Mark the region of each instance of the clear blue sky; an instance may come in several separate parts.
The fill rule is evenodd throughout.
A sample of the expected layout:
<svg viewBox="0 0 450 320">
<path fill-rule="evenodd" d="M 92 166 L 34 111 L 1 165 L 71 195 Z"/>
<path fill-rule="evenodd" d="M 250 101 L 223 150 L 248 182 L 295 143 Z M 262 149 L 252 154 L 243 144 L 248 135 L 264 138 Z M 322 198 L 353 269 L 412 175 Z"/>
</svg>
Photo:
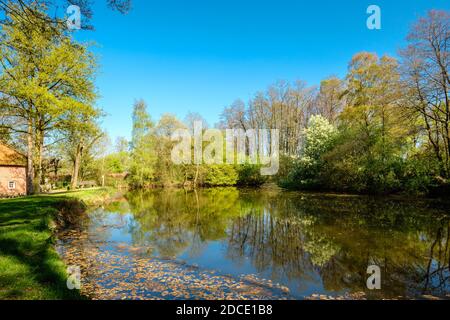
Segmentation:
<svg viewBox="0 0 450 320">
<path fill-rule="evenodd" d="M 172 112 L 182 119 L 188 111 L 199 112 L 211 125 L 217 122 L 221 110 L 238 98 L 247 101 L 256 92 L 281 79 L 290 81 L 303 80 L 312 85 L 318 85 L 322 79 L 330 75 L 343 76 L 353 54 L 360 51 L 368 51 L 395 56 L 402 45 L 411 24 L 429 9 L 450 9 L 450 0 L 318 0 L 314 1 L 262 0 L 204 0 L 166 0 L 162 1 L 134 0 L 133 9 L 128 15 L 122 15 L 107 9 L 104 0 L 95 0 L 93 21 L 96 31 L 77 31 L 76 37 L 83 41 L 95 41 L 98 45 L 94 50 L 99 57 L 100 69 L 97 85 L 101 97 L 97 103 L 109 114 L 102 124 L 114 140 L 118 136 L 130 137 L 132 104 L 137 97 L 147 100 L 150 113 L 155 121 L 163 112 Z M 380 5 L 382 12 L 382 30 L 368 30 L 366 26 L 366 8 L 372 4 Z"/>
</svg>

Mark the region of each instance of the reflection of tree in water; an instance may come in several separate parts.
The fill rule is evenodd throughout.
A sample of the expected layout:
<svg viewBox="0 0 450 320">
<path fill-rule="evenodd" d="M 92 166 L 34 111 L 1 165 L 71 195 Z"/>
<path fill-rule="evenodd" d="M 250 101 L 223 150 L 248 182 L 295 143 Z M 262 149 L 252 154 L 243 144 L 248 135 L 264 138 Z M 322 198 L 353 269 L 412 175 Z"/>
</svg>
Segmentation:
<svg viewBox="0 0 450 320">
<path fill-rule="evenodd" d="M 446 221 L 437 229 L 433 242 L 429 251 L 428 263 L 425 272 L 425 283 L 423 291 L 424 293 L 433 292 L 437 292 L 443 295 L 448 293 L 448 287 L 450 284 L 450 272 L 449 268 L 450 264 L 450 223 Z"/>
<path fill-rule="evenodd" d="M 320 279 L 327 291 L 366 291 L 367 265 L 378 264 L 382 270 L 382 291 L 369 293 L 372 297 L 426 294 L 446 295 L 449 291 L 449 267 L 450 251 L 449 236 L 450 218 L 446 213 L 446 207 L 432 206 L 426 201 L 408 201 L 375 199 L 367 197 L 332 196 L 292 193 L 270 193 L 259 190 L 238 190 L 234 188 L 221 188 L 190 191 L 173 189 L 131 193 L 127 195 L 129 206 L 120 205 L 105 210 L 124 214 L 128 217 L 117 222 L 126 223 L 126 230 L 132 235 L 133 245 L 151 247 L 163 256 L 174 257 L 189 249 L 192 256 L 201 252 L 208 241 L 222 240 L 226 245 L 227 258 L 238 264 L 243 263 L 248 259 L 259 272 L 265 271 L 271 273 L 273 279 L 289 279 L 301 284 Z M 97 221 L 105 221 L 99 212 Z"/>
<path fill-rule="evenodd" d="M 98 241 L 99 243 L 106 242 L 112 235 L 112 231 L 115 229 L 119 230 L 125 228 L 131 222 L 127 218 L 130 208 L 128 202 L 124 200 L 112 202 L 105 207 L 96 208 L 89 213 L 89 230 L 91 234 L 91 240 Z"/>
<path fill-rule="evenodd" d="M 131 193 L 127 196 L 135 220 L 135 224 L 132 229 L 133 242 L 138 245 L 148 245 L 153 246 L 164 256 L 174 257 L 190 246 L 194 251 L 199 249 L 205 241 L 216 240 L 225 238 L 229 219 L 239 213 L 238 191 L 234 188 L 217 188 L 190 191 L 178 189 Z"/>
<path fill-rule="evenodd" d="M 232 224 L 228 249 L 229 257 L 237 261 L 248 256 L 259 271 L 270 270 L 275 277 L 285 277 L 292 279 L 310 280 L 313 273 L 317 272 L 321 277 L 326 290 L 337 291 L 349 288 L 356 291 L 366 291 L 366 267 L 371 264 L 377 264 L 382 268 L 383 290 L 377 294 L 400 296 L 411 295 L 418 293 L 431 293 L 443 296 L 449 292 L 449 218 L 442 209 L 429 207 L 426 203 L 407 203 L 394 200 L 385 202 L 368 198 L 353 198 L 327 197 L 310 195 L 301 197 L 296 194 L 280 194 L 275 198 L 265 199 L 265 206 L 257 205 L 252 214 L 234 220 Z"/>
<path fill-rule="evenodd" d="M 273 278 L 278 279 L 285 277 L 292 279 L 313 280 L 314 270 L 325 265 L 340 248 L 325 234 L 315 232 L 316 216 L 301 214 L 290 198 L 283 197 L 281 194 L 276 197 L 268 199 L 262 199 L 263 203 L 255 206 L 249 214 L 233 221 L 230 231 L 228 250 L 228 256 L 235 261 L 243 261 L 247 256 L 259 272 L 270 270 Z"/>
</svg>

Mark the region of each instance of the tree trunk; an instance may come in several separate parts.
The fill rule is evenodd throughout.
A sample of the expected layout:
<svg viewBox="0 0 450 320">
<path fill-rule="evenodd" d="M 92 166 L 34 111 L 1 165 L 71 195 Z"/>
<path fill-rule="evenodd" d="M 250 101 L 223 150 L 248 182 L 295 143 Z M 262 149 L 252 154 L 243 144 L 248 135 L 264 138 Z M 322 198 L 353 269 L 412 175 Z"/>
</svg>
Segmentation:
<svg viewBox="0 0 450 320">
<path fill-rule="evenodd" d="M 41 193 L 41 186 L 43 178 L 43 174 L 42 161 L 43 157 L 44 141 L 44 133 L 40 130 L 39 130 L 36 135 L 36 146 L 37 150 L 36 155 L 36 167 L 34 189 L 35 193 Z"/>
<path fill-rule="evenodd" d="M 30 195 L 34 194 L 34 185 L 33 187 L 34 179 L 34 163 L 33 159 L 34 155 L 34 149 L 33 128 L 32 119 L 29 119 L 28 122 L 27 146 L 27 174 L 26 178 L 27 184 L 27 194 Z"/>
<path fill-rule="evenodd" d="M 59 180 L 58 179 L 59 160 L 60 161 L 59 159 L 55 159 L 54 162 L 54 171 L 55 181 Z"/>
<path fill-rule="evenodd" d="M 198 181 L 199 169 L 199 164 L 197 164 L 196 167 L 196 171 L 194 181 L 194 188 L 198 187 L 197 186 Z"/>
<path fill-rule="evenodd" d="M 72 176 L 71 185 L 71 189 L 76 189 L 78 185 L 78 178 L 81 161 L 82 154 L 83 150 L 83 146 L 80 144 L 78 144 L 74 161 L 73 171 Z"/>
</svg>

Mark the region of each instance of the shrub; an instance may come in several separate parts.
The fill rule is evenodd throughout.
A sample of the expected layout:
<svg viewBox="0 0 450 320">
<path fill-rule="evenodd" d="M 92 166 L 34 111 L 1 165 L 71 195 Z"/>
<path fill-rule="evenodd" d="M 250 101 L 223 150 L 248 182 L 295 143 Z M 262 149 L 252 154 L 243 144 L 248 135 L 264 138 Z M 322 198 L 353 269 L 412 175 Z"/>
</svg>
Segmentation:
<svg viewBox="0 0 450 320">
<path fill-rule="evenodd" d="M 208 165 L 204 183 L 208 186 L 231 186 L 236 185 L 238 178 L 238 174 L 233 165 L 221 164 L 219 165 Z"/>
<path fill-rule="evenodd" d="M 330 124 L 328 120 L 319 115 L 316 115 L 311 117 L 308 123 L 308 128 L 304 130 L 305 138 L 305 145 L 301 158 L 294 164 L 291 172 L 286 179 L 282 179 L 280 183 L 281 187 L 296 189 L 318 189 L 322 188 L 321 177 L 320 178 L 321 171 L 324 165 L 323 156 L 327 152 L 333 147 L 336 135 L 336 130 L 334 126 Z"/>
<path fill-rule="evenodd" d="M 261 165 L 247 164 L 241 164 L 243 165 L 239 165 L 237 169 L 238 173 L 238 179 L 237 183 L 238 185 L 247 186 L 259 186 L 263 184 L 267 181 L 267 176 L 262 176 L 260 172 L 261 169 Z"/>
</svg>

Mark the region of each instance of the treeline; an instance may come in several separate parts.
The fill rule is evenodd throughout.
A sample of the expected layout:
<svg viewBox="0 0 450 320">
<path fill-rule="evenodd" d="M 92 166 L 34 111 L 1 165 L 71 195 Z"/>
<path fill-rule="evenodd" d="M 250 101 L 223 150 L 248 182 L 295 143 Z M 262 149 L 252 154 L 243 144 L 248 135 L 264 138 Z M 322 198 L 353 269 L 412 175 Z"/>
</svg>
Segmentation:
<svg viewBox="0 0 450 320">
<path fill-rule="evenodd" d="M 404 192 L 413 193 L 448 192 L 450 172 L 450 139 L 449 64 L 450 14 L 444 11 L 430 11 L 426 17 L 419 20 L 412 28 L 407 38 L 408 45 L 400 51 L 400 60 L 387 56 L 379 57 L 373 53 L 363 52 L 355 54 L 349 63 L 347 75 L 343 79 L 333 76 L 322 81 L 319 88 L 309 87 L 301 80 L 293 84 L 281 81 L 262 92 L 258 92 L 248 103 L 238 100 L 222 111 L 220 124 L 215 125 L 220 129 L 279 129 L 280 169 L 276 176 L 262 177 L 258 165 L 175 165 L 171 160 L 171 152 L 175 143 L 170 136 L 176 129 L 185 128 L 192 130 L 194 121 L 202 121 L 204 129 L 208 126 L 199 114 L 189 114 L 183 123 L 171 114 L 164 115 L 156 124 L 152 122 L 147 112 L 145 102 L 139 100 L 134 106 L 132 140 L 129 147 L 107 157 L 108 168 L 115 167 L 116 172 L 127 171 L 129 184 L 134 188 L 143 188 L 155 186 L 188 186 L 259 185 L 269 180 L 289 189 L 312 190 L 364 193 L 387 193 Z"/>
<path fill-rule="evenodd" d="M 286 82 L 280 82 L 263 92 L 258 93 L 247 104 L 239 100 L 223 111 L 221 127 L 258 128 L 276 128 L 280 130 L 281 169 L 276 179 L 281 186 L 295 189 L 328 190 L 363 193 L 428 192 L 439 189 L 449 192 L 450 156 L 450 104 L 449 100 L 450 88 L 449 68 L 450 62 L 450 14 L 445 11 L 430 11 L 427 16 L 416 22 L 407 38 L 408 45 L 400 51 L 400 59 L 363 52 L 356 54 L 350 61 L 346 78 L 331 77 L 322 81 L 319 89 L 308 87 L 300 81 L 293 85 Z"/>
<path fill-rule="evenodd" d="M 450 172 L 450 91 L 449 64 L 450 14 L 445 11 L 431 11 L 413 26 L 407 38 L 408 45 L 400 51 L 400 59 L 363 52 L 356 54 L 349 63 L 347 75 L 342 78 L 333 76 L 322 81 L 319 88 L 309 87 L 303 82 L 290 83 L 281 81 L 257 94 L 248 103 L 238 100 L 224 110 L 217 129 L 279 129 L 280 169 L 276 176 L 261 177 L 259 165 L 249 164 L 234 165 L 222 164 L 173 164 L 171 154 L 176 142 L 170 138 L 176 129 L 185 128 L 192 132 L 195 121 L 202 121 L 204 130 L 209 126 L 199 114 L 191 113 L 182 121 L 170 114 L 165 114 L 156 123 L 151 119 L 144 101 L 136 101 L 133 110 L 133 127 L 131 142 L 119 137 L 113 153 L 109 151 L 111 143 L 99 124 L 103 112 L 94 107 L 96 93 L 94 84 L 96 62 L 88 47 L 73 40 L 64 21 L 49 17 L 40 1 L 24 1 L 25 6 L 13 1 L 0 1 L 0 9 L 5 17 L 0 26 L 0 139 L 26 153 L 28 157 L 28 193 L 34 193 L 46 189 L 63 187 L 76 188 L 86 182 L 104 185 L 126 185 L 135 189 L 162 186 L 199 186 L 260 185 L 269 180 L 291 189 L 368 193 L 390 193 L 397 192 L 428 193 L 441 190 L 448 195 Z"/>
<path fill-rule="evenodd" d="M 247 185 L 258 186 L 265 182 L 266 178 L 260 175 L 260 166 L 252 164 L 238 164 L 234 165 L 222 164 L 187 164 L 175 165 L 172 160 L 172 151 L 178 141 L 171 138 L 176 129 L 187 129 L 193 133 L 195 121 L 201 122 L 205 131 L 208 126 L 206 122 L 199 114 L 189 113 L 183 122 L 171 114 L 164 114 L 157 123 L 153 122 L 148 112 L 146 101 L 140 100 L 135 102 L 132 115 L 133 123 L 132 138 L 129 144 L 124 138 L 120 138 L 116 144 L 116 152 L 109 155 L 105 158 L 105 167 L 108 172 L 117 173 L 127 172 L 126 180 L 132 189 L 159 187 L 187 187 Z"/>
</svg>

